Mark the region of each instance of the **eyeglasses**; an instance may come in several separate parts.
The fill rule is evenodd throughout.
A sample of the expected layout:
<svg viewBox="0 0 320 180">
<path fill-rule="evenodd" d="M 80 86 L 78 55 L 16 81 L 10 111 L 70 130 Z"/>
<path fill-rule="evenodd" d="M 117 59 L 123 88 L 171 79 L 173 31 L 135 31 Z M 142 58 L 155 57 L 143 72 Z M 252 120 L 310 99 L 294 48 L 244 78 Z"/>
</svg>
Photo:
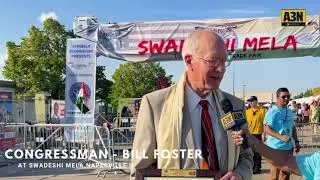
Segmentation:
<svg viewBox="0 0 320 180">
<path fill-rule="evenodd" d="M 283 99 L 287 99 L 285 98 L 290 99 L 290 95 L 284 95 L 280 97 Z"/>
<path fill-rule="evenodd" d="M 224 59 L 220 57 L 213 57 L 212 59 L 208 59 L 194 55 L 192 55 L 192 56 L 202 60 L 210 65 L 214 67 L 222 67 L 224 68 L 228 66 L 229 62 Z"/>
</svg>

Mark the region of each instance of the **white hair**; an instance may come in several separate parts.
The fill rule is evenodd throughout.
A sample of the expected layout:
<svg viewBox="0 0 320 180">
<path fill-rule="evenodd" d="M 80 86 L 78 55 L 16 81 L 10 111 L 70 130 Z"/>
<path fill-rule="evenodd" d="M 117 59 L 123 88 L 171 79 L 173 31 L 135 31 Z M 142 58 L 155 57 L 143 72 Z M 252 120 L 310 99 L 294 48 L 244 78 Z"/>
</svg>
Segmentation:
<svg viewBox="0 0 320 180">
<path fill-rule="evenodd" d="M 188 55 L 195 55 L 200 47 L 200 43 L 203 43 L 199 41 L 201 40 L 200 36 L 202 35 L 202 32 L 207 32 L 212 33 L 212 35 L 218 38 L 221 42 L 225 43 L 223 39 L 217 34 L 213 31 L 209 31 L 203 30 L 205 31 L 195 31 L 191 33 L 187 39 L 185 39 L 183 47 L 181 54 L 182 55 L 182 59 L 185 60 L 185 56 Z"/>
<path fill-rule="evenodd" d="M 181 51 L 182 57 L 182 59 L 185 60 L 185 56 L 187 55 L 191 55 L 195 54 L 195 47 L 197 47 L 197 43 L 198 39 L 196 37 L 195 39 L 195 34 L 196 34 L 198 33 L 193 33 L 186 39 L 185 40 L 183 46 L 182 53 Z"/>
</svg>

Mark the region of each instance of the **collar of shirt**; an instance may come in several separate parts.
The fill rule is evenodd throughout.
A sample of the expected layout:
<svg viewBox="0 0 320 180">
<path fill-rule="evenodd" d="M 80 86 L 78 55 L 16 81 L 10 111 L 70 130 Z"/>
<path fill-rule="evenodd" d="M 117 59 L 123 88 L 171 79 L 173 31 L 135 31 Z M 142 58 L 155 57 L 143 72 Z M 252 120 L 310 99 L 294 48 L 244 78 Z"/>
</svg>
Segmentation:
<svg viewBox="0 0 320 180">
<path fill-rule="evenodd" d="M 248 109 L 254 113 L 256 113 L 262 109 L 260 107 L 252 108 L 254 107 Z"/>
<path fill-rule="evenodd" d="M 190 112 L 192 112 L 196 109 L 198 105 L 200 106 L 199 104 L 200 100 L 204 99 L 202 98 L 191 89 L 191 88 L 187 83 L 186 88 L 187 101 Z M 213 109 L 214 109 L 213 102 L 213 96 L 212 92 L 210 92 L 205 99 L 209 102 L 209 106 Z"/>
</svg>

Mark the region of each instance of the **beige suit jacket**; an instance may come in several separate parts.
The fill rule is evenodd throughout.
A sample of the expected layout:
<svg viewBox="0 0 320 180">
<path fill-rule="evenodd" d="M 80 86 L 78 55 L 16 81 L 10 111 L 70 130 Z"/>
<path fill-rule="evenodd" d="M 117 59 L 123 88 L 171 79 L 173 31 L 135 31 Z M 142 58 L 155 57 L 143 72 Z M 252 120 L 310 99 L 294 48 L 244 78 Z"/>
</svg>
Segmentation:
<svg viewBox="0 0 320 180">
<path fill-rule="evenodd" d="M 148 158 L 136 157 L 132 156 L 132 175 L 135 171 L 135 169 L 140 169 L 149 168 L 151 164 L 157 163 L 157 160 L 153 158 L 154 156 L 154 150 L 157 149 L 157 141 L 156 143 L 157 136 L 161 136 L 158 129 L 158 124 L 161 114 L 164 102 L 168 93 L 173 86 L 162 90 L 153 92 L 143 96 L 137 121 L 136 132 L 133 144 L 133 151 L 145 151 L 145 153 Z M 188 108 L 186 102 L 183 108 L 183 119 L 181 143 L 181 149 L 195 149 L 194 139 L 192 129 L 191 121 L 189 117 Z M 245 151 L 241 148 L 237 165 L 234 171 L 240 174 L 244 180 L 249 180 L 252 176 L 252 170 L 253 162 L 251 148 Z M 233 142 L 227 142 L 227 131 L 224 130 L 220 120 L 220 127 L 225 133 L 221 140 L 216 142 L 216 146 L 221 146 L 223 153 L 218 154 L 220 173 L 222 175 L 228 172 L 227 162 L 228 160 L 228 144 Z M 180 160 L 180 167 L 184 169 L 199 169 L 200 166 L 197 159 L 185 158 Z M 223 92 L 223 95 L 230 100 L 235 110 L 244 109 L 244 105 L 243 101 L 227 93 Z"/>
</svg>

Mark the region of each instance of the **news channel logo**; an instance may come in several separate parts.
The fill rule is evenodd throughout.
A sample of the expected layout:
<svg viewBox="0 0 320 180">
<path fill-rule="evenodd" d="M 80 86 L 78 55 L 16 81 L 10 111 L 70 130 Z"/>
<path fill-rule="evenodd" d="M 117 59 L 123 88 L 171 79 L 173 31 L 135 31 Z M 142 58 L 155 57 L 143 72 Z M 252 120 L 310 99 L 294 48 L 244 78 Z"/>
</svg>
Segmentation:
<svg viewBox="0 0 320 180">
<path fill-rule="evenodd" d="M 284 26 L 305 26 L 306 24 L 306 9 L 282 9 L 281 12 L 281 25 Z"/>
</svg>

